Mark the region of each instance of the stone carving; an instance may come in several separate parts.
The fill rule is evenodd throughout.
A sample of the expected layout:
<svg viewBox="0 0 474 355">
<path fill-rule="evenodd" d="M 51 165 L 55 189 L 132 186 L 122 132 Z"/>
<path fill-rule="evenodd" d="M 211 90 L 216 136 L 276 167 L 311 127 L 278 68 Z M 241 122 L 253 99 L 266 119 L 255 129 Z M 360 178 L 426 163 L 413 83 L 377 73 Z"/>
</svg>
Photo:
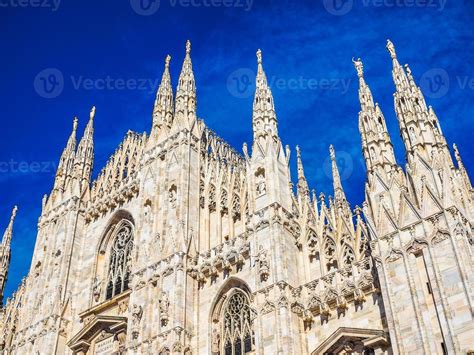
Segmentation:
<svg viewBox="0 0 474 355">
<path fill-rule="evenodd" d="M 269 274 L 270 269 L 269 268 L 269 263 L 267 259 L 267 251 L 262 247 L 264 246 L 260 246 L 259 249 L 258 253 L 255 257 L 255 262 L 258 266 L 258 271 L 261 281 L 267 281 Z"/>
<path fill-rule="evenodd" d="M 221 339 L 220 330 L 220 326 L 218 322 L 216 321 L 214 321 L 212 327 L 212 342 L 211 349 L 212 353 L 214 353 L 218 354 L 220 351 L 220 343 Z"/>
<path fill-rule="evenodd" d="M 163 291 L 161 295 L 160 304 L 160 317 L 162 326 L 166 326 L 168 324 L 169 318 L 169 306 L 170 304 L 168 294 L 166 291 Z"/>
<path fill-rule="evenodd" d="M 168 193 L 170 206 L 173 208 L 176 208 L 177 198 L 177 189 L 175 185 L 172 185 Z"/>
<path fill-rule="evenodd" d="M 129 303 L 128 299 L 125 299 L 118 302 L 118 313 L 119 315 L 124 314 L 127 312 L 128 307 Z"/>
<path fill-rule="evenodd" d="M 256 187 L 257 197 L 262 196 L 266 194 L 266 186 L 265 175 L 265 171 L 263 168 L 259 168 L 256 173 Z"/>
<path fill-rule="evenodd" d="M 138 338 L 139 333 L 140 329 L 140 322 L 142 318 L 143 313 L 143 309 L 141 305 L 137 305 L 135 304 L 133 305 L 132 306 L 131 312 L 132 322 L 132 336 L 134 339 Z"/>
<path fill-rule="evenodd" d="M 95 276 L 93 287 L 93 293 L 94 301 L 97 302 L 99 301 L 101 295 L 102 289 L 102 280 L 96 277 Z"/>
</svg>

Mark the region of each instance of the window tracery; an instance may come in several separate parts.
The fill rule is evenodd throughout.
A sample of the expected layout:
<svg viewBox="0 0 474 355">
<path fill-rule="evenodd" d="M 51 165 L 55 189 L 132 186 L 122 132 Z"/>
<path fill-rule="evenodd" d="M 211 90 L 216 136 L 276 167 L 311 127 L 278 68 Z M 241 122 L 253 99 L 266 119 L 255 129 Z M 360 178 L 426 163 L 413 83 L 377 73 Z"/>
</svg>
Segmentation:
<svg viewBox="0 0 474 355">
<path fill-rule="evenodd" d="M 212 330 L 212 353 L 215 355 L 241 355 L 250 353 L 255 350 L 255 333 L 253 329 L 253 320 L 255 317 L 255 311 L 251 308 L 248 296 L 240 290 L 235 290 L 230 296 L 220 314 L 220 321 L 215 320 Z"/>
<path fill-rule="evenodd" d="M 223 316 L 223 337 L 224 355 L 236 355 L 245 354 L 251 352 L 254 347 L 254 333 L 252 329 L 252 311 L 251 311 L 247 296 L 240 292 L 235 292 L 230 298 L 225 309 Z"/>
<path fill-rule="evenodd" d="M 131 260 L 133 245 L 133 232 L 132 225 L 127 221 L 123 221 L 120 225 L 115 235 L 113 244 L 110 253 L 109 266 L 107 278 L 106 299 L 109 299 L 125 291 L 129 288 L 129 284 Z"/>
</svg>

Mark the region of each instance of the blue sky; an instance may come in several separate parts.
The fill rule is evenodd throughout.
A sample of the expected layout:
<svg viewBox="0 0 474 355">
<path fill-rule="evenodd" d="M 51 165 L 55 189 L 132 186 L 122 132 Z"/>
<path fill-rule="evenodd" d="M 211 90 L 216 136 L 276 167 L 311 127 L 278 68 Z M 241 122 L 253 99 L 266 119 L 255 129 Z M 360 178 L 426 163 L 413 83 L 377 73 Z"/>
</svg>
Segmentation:
<svg viewBox="0 0 474 355">
<path fill-rule="evenodd" d="M 73 116 L 78 115 L 81 135 L 92 104 L 97 106 L 95 125 L 95 176 L 129 129 L 140 132 L 149 131 L 156 83 L 161 78 L 164 58 L 168 53 L 172 56 L 171 75 L 175 86 L 181 66 L 186 38 L 192 41 L 192 56 L 198 91 L 198 115 L 215 131 L 240 151 L 243 143 L 252 141 L 251 113 L 256 64 L 255 51 L 261 47 L 266 72 L 273 90 L 282 141 L 293 149 L 300 144 L 309 186 L 327 195 L 333 192 L 328 171 L 328 145 L 334 144 L 338 155 L 347 196 L 353 206 L 362 202 L 366 167 L 362 162 L 357 120 L 359 108 L 356 77 L 351 58 L 361 57 L 365 65 L 366 79 L 385 115 L 399 162 L 404 166 L 404 153 L 393 108 L 391 62 L 385 47 L 386 38 L 391 38 L 395 44 L 400 62 L 409 63 L 415 77 L 427 94 L 426 100 L 436 111 L 449 144 L 457 143 L 468 170 L 474 165 L 474 152 L 470 143 L 474 105 L 474 2 L 467 0 L 315 0 L 308 1 L 222 0 L 122 0 L 118 1 L 0 0 L 1 57 L 0 101 L 2 130 L 0 142 L 0 229 L 6 227 L 13 204 L 19 205 L 12 246 L 13 252 L 6 294 L 10 295 L 28 271 L 34 246 L 42 195 L 51 191 L 56 166 L 71 129 Z"/>
</svg>

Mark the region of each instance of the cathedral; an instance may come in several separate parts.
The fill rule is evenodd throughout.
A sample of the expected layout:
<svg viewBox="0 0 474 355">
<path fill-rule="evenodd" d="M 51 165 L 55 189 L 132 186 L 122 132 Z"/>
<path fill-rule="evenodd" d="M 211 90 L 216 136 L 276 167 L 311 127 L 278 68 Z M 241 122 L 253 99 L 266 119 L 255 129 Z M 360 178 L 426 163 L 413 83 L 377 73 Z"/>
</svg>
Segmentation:
<svg viewBox="0 0 474 355">
<path fill-rule="evenodd" d="M 290 171 L 290 148 L 281 141 L 273 98 L 264 70 L 261 50 L 257 52 L 257 70 L 252 122 L 253 142 L 238 153 L 196 116 L 197 96 L 191 56 L 191 45 L 188 41 L 176 92 L 172 89 L 168 55 L 154 104 L 150 134 L 129 131 L 94 181 L 91 177 L 94 157 L 94 107 L 81 140 L 76 139 L 77 117 L 59 162 L 51 192 L 43 198 L 35 248 L 28 274 L 0 310 L 0 354 L 188 354 L 230 355 L 253 354 L 470 354 L 474 353 L 473 290 L 473 250 L 474 196 L 471 182 L 456 145 L 452 156 L 434 109 L 428 105 L 408 66 L 400 64 L 392 41 L 386 44 L 393 65 L 394 105 L 406 154 L 406 166 L 398 165 L 382 110 L 375 101 L 365 78 L 361 59 L 353 60 L 359 84 L 360 110 L 358 120 L 363 155 L 367 169 L 363 206 L 351 206 L 345 195 L 333 146 L 329 146 L 334 190 L 331 197 L 310 190 L 305 176 L 302 151 L 295 149 L 297 168 L 294 185 Z M 0 246 L 0 298 L 4 291 L 11 253 L 15 207 Z"/>
</svg>

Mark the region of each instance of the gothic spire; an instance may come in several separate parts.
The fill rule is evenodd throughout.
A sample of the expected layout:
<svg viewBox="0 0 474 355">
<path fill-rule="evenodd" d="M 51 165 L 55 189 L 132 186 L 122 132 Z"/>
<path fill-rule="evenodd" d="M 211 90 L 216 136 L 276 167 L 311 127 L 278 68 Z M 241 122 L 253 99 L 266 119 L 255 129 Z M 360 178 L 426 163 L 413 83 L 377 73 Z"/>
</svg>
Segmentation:
<svg viewBox="0 0 474 355">
<path fill-rule="evenodd" d="M 372 94 L 370 89 L 366 83 L 364 77 L 364 73 L 363 64 L 360 58 L 356 60 L 352 59 L 359 79 L 359 97 L 362 110 L 369 108 L 374 108 L 374 103 Z"/>
<path fill-rule="evenodd" d="M 173 109 L 173 92 L 171 84 L 171 80 L 169 68 L 171 57 L 168 55 L 165 60 L 165 66 L 162 77 L 160 85 L 157 91 L 153 112 L 153 129 L 162 127 L 163 126 L 171 126 L 172 121 Z"/>
<path fill-rule="evenodd" d="M 334 200 L 337 206 L 347 203 L 346 197 L 343 189 L 340 176 L 339 171 L 337 164 L 335 151 L 333 145 L 330 145 L 330 156 L 332 164 L 333 188 L 334 186 Z"/>
<path fill-rule="evenodd" d="M 14 220 L 16 216 L 17 209 L 16 205 L 13 209 L 11 216 L 10 221 L 6 230 L 3 236 L 2 242 L 0 246 L 0 309 L 3 302 L 3 297 L 9 269 L 10 264 L 11 252 L 10 244 L 12 236 L 13 226 Z"/>
<path fill-rule="evenodd" d="M 458 170 L 459 170 L 469 192 L 472 190 L 472 185 L 468 174 L 462 161 L 458 148 L 456 144 L 453 144 L 453 151 L 454 149 L 455 158 L 457 162 Z"/>
<path fill-rule="evenodd" d="M 424 155 L 427 160 L 431 158 L 433 146 L 438 146 L 447 150 L 447 146 L 444 138 L 441 133 L 438 122 L 433 110 L 427 107 L 424 96 L 420 88 L 416 84 L 409 66 L 405 64 L 405 69 L 400 65 L 397 59 L 394 47 L 392 42 L 388 41 L 387 48 L 392 59 L 393 65 L 392 75 L 396 87 L 396 91 L 394 95 L 395 109 L 399 123 L 402 138 L 406 148 L 409 164 L 411 163 L 415 150 Z"/>
<path fill-rule="evenodd" d="M 96 109 L 94 105 L 90 111 L 90 115 L 88 123 L 85 129 L 84 134 L 79 144 L 76 155 L 75 168 L 75 177 L 81 184 L 81 188 L 83 187 L 82 184 L 89 184 L 91 175 L 94 157 L 94 146 L 93 139 L 94 127 L 93 127 Z"/>
<path fill-rule="evenodd" d="M 13 229 L 13 226 L 16 215 L 18 209 L 17 206 L 14 206 L 14 207 L 11 214 L 10 221 L 4 233 L 2 241 L 2 246 L 5 247 L 9 247 L 11 241 Z"/>
<path fill-rule="evenodd" d="M 298 181 L 298 190 L 299 194 L 304 195 L 308 195 L 309 197 L 309 190 L 307 181 L 305 176 L 304 171 L 303 165 L 301 157 L 301 152 L 299 146 L 296 146 L 297 158 Z"/>
<path fill-rule="evenodd" d="M 65 147 L 62 153 L 57 170 L 55 179 L 54 190 L 59 191 L 63 191 L 65 187 L 67 177 L 71 176 L 73 172 L 73 168 L 75 156 L 76 144 L 76 134 L 77 132 L 78 120 L 76 116 L 73 120 L 73 126 L 72 131 Z"/>
<path fill-rule="evenodd" d="M 189 127 L 196 118 L 196 88 L 190 53 L 191 53 L 191 43 L 188 39 L 186 43 L 186 53 L 179 78 L 176 96 L 175 110 L 177 117 L 181 124 L 185 124 Z"/>
<path fill-rule="evenodd" d="M 256 81 L 256 89 L 253 106 L 253 121 L 254 141 L 261 137 L 269 136 L 278 141 L 277 119 L 275 111 L 273 98 L 271 90 L 268 85 L 262 62 L 262 53 L 260 49 L 256 52 L 258 67 Z"/>
<path fill-rule="evenodd" d="M 393 67 L 392 71 L 393 79 L 397 88 L 397 90 L 401 91 L 409 88 L 409 84 L 407 76 L 403 68 L 398 61 L 397 56 L 394 45 L 390 40 L 387 40 L 387 44 L 386 47 L 392 59 L 392 63 Z"/>
<path fill-rule="evenodd" d="M 361 109 L 359 113 L 359 129 L 362 140 L 362 148 L 368 171 L 370 172 L 375 168 L 380 166 L 385 167 L 389 170 L 396 164 L 393 148 L 388 132 L 383 114 L 378 104 L 374 104 L 373 96 L 369 87 L 365 82 L 363 68 L 363 64 L 360 58 L 353 62 L 359 78 L 359 97 Z"/>
</svg>

